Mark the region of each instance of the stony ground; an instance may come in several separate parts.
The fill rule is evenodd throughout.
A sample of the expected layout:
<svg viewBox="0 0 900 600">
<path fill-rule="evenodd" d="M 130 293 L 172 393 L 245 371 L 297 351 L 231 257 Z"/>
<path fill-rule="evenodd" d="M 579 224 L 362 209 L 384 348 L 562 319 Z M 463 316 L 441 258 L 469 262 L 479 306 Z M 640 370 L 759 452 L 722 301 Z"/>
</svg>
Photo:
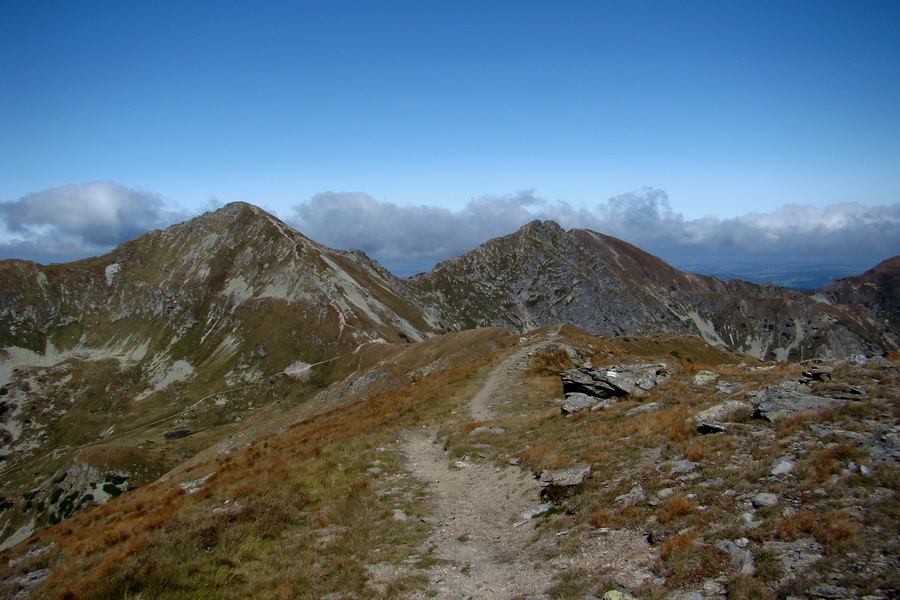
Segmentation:
<svg viewBox="0 0 900 600">
<path fill-rule="evenodd" d="M 623 573 L 641 570 L 656 557 L 643 536 L 627 532 L 603 532 L 590 541 L 591 551 L 583 553 L 576 559 L 553 557 L 558 551 L 558 539 L 568 534 L 565 530 L 538 533 L 529 512 L 542 504 L 539 484 L 529 471 L 518 466 L 496 467 L 489 463 L 451 459 L 435 430 L 423 428 L 408 432 L 401 446 L 410 472 L 427 486 L 432 514 L 428 521 L 433 528 L 423 549 L 435 563 L 424 571 L 432 585 L 429 590 L 413 597 L 452 600 L 475 598 L 489 600 L 545 596 L 558 585 L 555 579 L 563 569 L 615 569 Z M 509 356 L 492 371 L 481 390 L 471 399 L 469 407 L 473 421 L 481 422 L 496 416 L 497 408 L 514 400 L 530 356 L 553 343 L 553 337 L 535 346 L 524 346 Z M 398 574 L 388 569 L 391 577 Z"/>
</svg>

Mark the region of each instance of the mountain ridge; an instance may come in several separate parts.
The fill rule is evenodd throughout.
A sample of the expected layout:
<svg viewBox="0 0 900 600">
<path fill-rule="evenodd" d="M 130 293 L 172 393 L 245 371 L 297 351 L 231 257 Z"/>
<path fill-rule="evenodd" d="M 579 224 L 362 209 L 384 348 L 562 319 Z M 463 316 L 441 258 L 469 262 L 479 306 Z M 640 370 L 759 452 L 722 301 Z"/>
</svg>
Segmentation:
<svg viewBox="0 0 900 600">
<path fill-rule="evenodd" d="M 327 249 L 254 205 L 235 203 L 169 228 L 146 233 L 99 257 L 46 266 L 24 261 L 0 261 L 0 476 L 0 542 L 5 549 L 83 511 L 92 514 L 128 490 L 169 489 L 166 506 L 181 506 L 180 497 L 220 471 L 227 472 L 236 456 L 250 471 L 269 443 L 302 430 L 303 461 L 318 455 L 339 435 L 396 435 L 376 430 L 393 422 L 416 423 L 425 413 L 459 421 L 445 395 L 457 388 L 469 395 L 502 353 L 516 351 L 501 363 L 503 380 L 519 388 L 493 391 L 515 412 L 515 389 L 527 390 L 533 424 L 545 423 L 547 395 L 557 389 L 559 369 L 651 357 L 680 378 L 679 395 L 700 364 L 725 365 L 734 375 L 761 384 L 768 369 L 800 369 L 763 361 L 829 360 L 862 354 L 879 355 L 896 348 L 896 259 L 809 293 L 683 272 L 627 242 L 584 229 L 563 230 L 555 221 L 535 221 L 409 279 L 399 279 L 361 251 Z M 666 424 L 681 432 L 690 402 L 668 415 Z M 862 386 L 825 390 L 857 399 L 868 393 Z M 336 473 L 348 457 L 323 460 Z M 480 427 L 459 422 L 460 437 Z M 533 468 L 554 461 L 530 459 Z"/>
</svg>

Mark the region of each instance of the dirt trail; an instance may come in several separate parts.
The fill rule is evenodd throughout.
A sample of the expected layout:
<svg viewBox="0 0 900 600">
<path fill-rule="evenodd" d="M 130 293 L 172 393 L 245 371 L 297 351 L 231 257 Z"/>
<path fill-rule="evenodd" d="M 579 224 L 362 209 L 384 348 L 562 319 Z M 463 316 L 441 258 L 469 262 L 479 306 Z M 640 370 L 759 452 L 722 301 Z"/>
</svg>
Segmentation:
<svg viewBox="0 0 900 600">
<path fill-rule="evenodd" d="M 528 548 L 533 536 L 534 524 L 529 520 L 523 522 L 520 513 L 539 504 L 539 486 L 527 471 L 514 467 L 500 468 L 490 465 L 461 462 L 450 464 L 448 456 L 432 431 L 421 429 L 408 433 L 402 448 L 408 459 L 408 466 L 412 474 L 429 485 L 434 511 L 434 528 L 427 543 L 440 563 L 425 572 L 433 582 L 439 600 L 471 598 L 501 600 L 534 593 L 551 581 L 551 575 L 536 568 L 534 551 Z M 493 370 L 482 388 L 471 400 L 470 409 L 474 420 L 483 421 L 491 418 L 497 405 L 510 399 L 509 389 L 516 385 L 524 368 L 527 353 L 550 343 L 555 339 L 554 335 L 548 340 L 518 349 Z"/>
</svg>

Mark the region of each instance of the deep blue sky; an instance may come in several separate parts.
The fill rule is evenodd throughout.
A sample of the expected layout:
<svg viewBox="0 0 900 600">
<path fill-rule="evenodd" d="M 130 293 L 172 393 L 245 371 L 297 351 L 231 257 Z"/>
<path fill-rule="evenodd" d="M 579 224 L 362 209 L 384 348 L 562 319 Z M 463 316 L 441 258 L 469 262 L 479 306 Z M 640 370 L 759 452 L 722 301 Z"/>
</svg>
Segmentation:
<svg viewBox="0 0 900 600">
<path fill-rule="evenodd" d="M 194 214 L 211 199 L 251 201 L 284 217 L 322 192 L 363 192 L 379 203 L 463 210 L 472 199 L 529 191 L 539 198 L 591 208 L 617 195 L 649 187 L 665 191 L 675 212 L 690 220 L 709 215 L 722 219 L 798 204 L 816 207 L 849 202 L 874 207 L 900 202 L 900 1 L 846 1 L 474 2 L 455 0 L 443 2 L 165 2 L 2 2 L 0 10 L 0 202 L 9 204 L 61 186 L 102 181 L 156 197 L 172 209 Z M 7 229 L 24 231 L 22 221 L 8 221 Z"/>
</svg>

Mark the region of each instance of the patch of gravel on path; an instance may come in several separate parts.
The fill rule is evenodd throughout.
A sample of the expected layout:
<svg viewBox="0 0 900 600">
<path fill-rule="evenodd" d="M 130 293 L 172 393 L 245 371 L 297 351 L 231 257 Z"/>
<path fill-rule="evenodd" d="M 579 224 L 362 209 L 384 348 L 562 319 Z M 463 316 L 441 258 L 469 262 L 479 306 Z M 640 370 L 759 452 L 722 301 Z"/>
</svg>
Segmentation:
<svg viewBox="0 0 900 600">
<path fill-rule="evenodd" d="M 411 599 L 459 600 L 464 599 L 503 600 L 525 597 L 542 598 L 562 571 L 579 568 L 646 577 L 654 555 L 643 535 L 627 531 L 591 531 L 581 542 L 582 551 L 575 556 L 548 557 L 541 549 L 563 532 L 545 531 L 544 540 L 536 540 L 535 520 L 523 520 L 520 514 L 540 503 L 540 486 L 530 472 L 517 467 L 499 467 L 489 464 L 460 461 L 453 464 L 433 430 L 423 428 L 405 432 L 400 447 L 411 475 L 427 485 L 432 516 L 426 519 L 433 529 L 419 554 L 431 556 L 437 564 L 421 571 L 432 583 L 431 590 L 412 593 Z M 558 331 L 544 341 L 522 347 L 511 354 L 490 373 L 484 385 L 470 402 L 471 415 L 477 422 L 493 418 L 495 406 L 509 401 L 510 389 L 520 382 L 522 373 L 527 367 L 527 355 L 556 342 Z M 387 565 L 370 565 L 368 569 L 376 584 L 413 571 L 413 567 L 394 567 Z"/>
<path fill-rule="evenodd" d="M 470 400 L 470 411 L 474 421 L 486 421 L 496 416 L 494 410 L 497 404 L 504 400 L 508 400 L 508 389 L 514 385 L 518 384 L 519 375 L 527 368 L 527 355 L 554 344 L 558 337 L 558 330 L 546 340 L 532 345 L 525 345 L 514 352 L 508 357 L 490 373 L 485 383 L 476 395 Z"/>
<path fill-rule="evenodd" d="M 434 585 L 438 600 L 465 597 L 504 599 L 529 593 L 548 581 L 549 576 L 542 573 L 526 550 L 533 536 L 534 524 L 530 521 L 516 527 L 518 514 L 539 503 L 539 485 L 528 473 L 519 469 L 472 464 L 459 468 L 449 465 L 447 455 L 431 433 L 420 430 L 410 434 L 404 444 L 410 471 L 429 486 L 433 509 L 433 529 L 425 548 L 434 548 L 432 555 L 439 563 L 425 572 Z"/>
</svg>

